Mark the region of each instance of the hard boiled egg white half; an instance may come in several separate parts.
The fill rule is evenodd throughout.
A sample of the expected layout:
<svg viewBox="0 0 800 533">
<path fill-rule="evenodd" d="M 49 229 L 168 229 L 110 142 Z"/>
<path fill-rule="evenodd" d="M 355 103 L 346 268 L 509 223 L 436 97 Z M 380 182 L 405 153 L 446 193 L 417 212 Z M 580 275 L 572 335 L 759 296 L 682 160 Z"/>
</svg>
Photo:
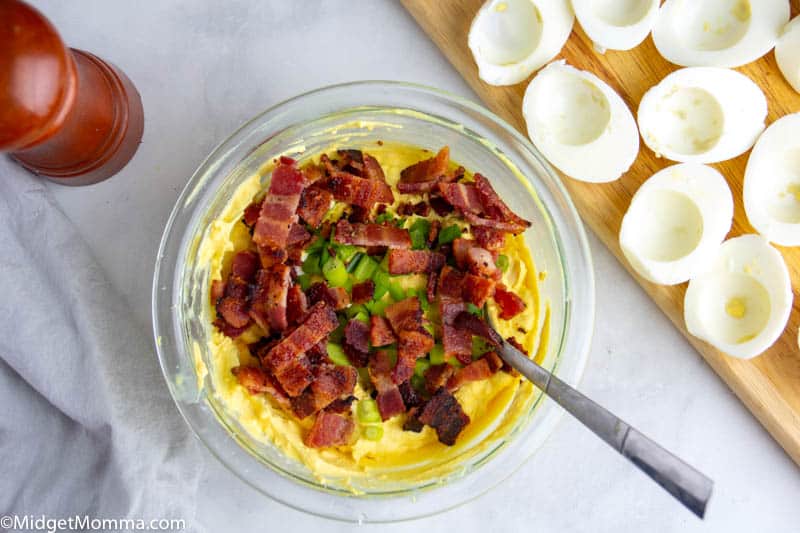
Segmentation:
<svg viewBox="0 0 800 533">
<path fill-rule="evenodd" d="M 779 67 L 786 80 L 796 91 L 800 93 L 800 16 L 793 19 L 785 28 L 783 34 L 777 44 L 775 50 L 775 56 Z"/>
<path fill-rule="evenodd" d="M 715 163 L 736 157 L 751 148 L 763 130 L 767 111 L 767 101 L 759 87 L 747 77 L 733 70 L 710 67 L 693 67 L 678 70 L 668 75 L 659 83 L 646 92 L 640 103 L 638 111 L 639 129 L 645 142 L 657 155 L 678 162 Z"/>
<path fill-rule="evenodd" d="M 743 199 L 748 220 L 754 228 L 771 242 L 785 246 L 800 246 L 800 112 L 783 117 L 770 125 L 759 139 L 749 158 L 745 175 Z"/>
<path fill-rule="evenodd" d="M 666 0 L 661 8 L 653 32 L 654 43 L 659 53 L 667 60 L 680 66 L 712 66 L 733 68 L 752 62 L 769 52 L 775 45 L 790 16 L 789 0 Z"/>
<path fill-rule="evenodd" d="M 478 67 L 480 78 L 491 85 L 512 85 L 525 79 L 552 59 L 561 51 L 573 27 L 574 15 L 568 0 L 488 0 L 480 9 L 474 18 L 468 34 L 468 44 Z"/>
<path fill-rule="evenodd" d="M 615 180 L 628 170 L 638 155 L 639 137 L 635 121 L 628 107 L 614 90 L 592 73 L 576 69 L 562 61 L 555 61 L 540 71 L 527 87 L 523 101 L 522 109 L 531 141 L 554 166 L 572 178 L 589 182 L 607 182 Z"/>
<path fill-rule="evenodd" d="M 779 338 L 786 326 L 792 306 L 793 295 L 788 270 L 781 254 L 759 235 L 745 235 L 727 241 L 719 248 L 711 267 L 707 272 L 690 281 L 684 300 L 684 315 L 687 328 L 691 334 L 711 344 L 723 352 L 734 357 L 749 359 L 762 353 Z"/>
<path fill-rule="evenodd" d="M 733 215 L 733 202 L 730 190 L 723 176 L 713 168 L 698 164 L 684 163 L 665 168 L 652 176 L 637 190 L 623 219 L 619 238 L 623 253 L 636 272 L 649 281 L 660 284 L 673 285 L 687 281 L 708 265 L 730 229 Z"/>
<path fill-rule="evenodd" d="M 572 4 L 575 14 L 583 29 L 601 53 L 607 49 L 618 50 L 628 50 L 634 48 L 644 40 L 653 28 L 659 9 L 659 0 L 572 0 Z"/>
</svg>

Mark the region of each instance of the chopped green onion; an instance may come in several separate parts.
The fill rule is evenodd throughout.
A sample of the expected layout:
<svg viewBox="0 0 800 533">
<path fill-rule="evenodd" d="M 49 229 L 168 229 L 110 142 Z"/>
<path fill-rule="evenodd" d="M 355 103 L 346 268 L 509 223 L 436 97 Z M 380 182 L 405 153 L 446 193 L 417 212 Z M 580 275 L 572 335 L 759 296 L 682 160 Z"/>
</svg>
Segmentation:
<svg viewBox="0 0 800 533">
<path fill-rule="evenodd" d="M 361 313 L 368 313 L 367 307 L 363 304 L 353 304 L 348 307 L 345 311 L 345 315 L 346 315 L 348 319 L 352 319 L 357 315 Z"/>
<path fill-rule="evenodd" d="M 362 282 L 370 278 L 378 267 L 378 263 L 370 257 L 366 255 L 359 259 L 358 264 L 354 270 L 353 275 L 358 282 Z"/>
<path fill-rule="evenodd" d="M 358 312 L 353 318 L 366 324 L 369 324 L 369 315 L 365 312 Z"/>
<path fill-rule="evenodd" d="M 411 225 L 409 232 L 412 244 L 412 249 L 418 250 L 427 248 L 427 240 L 430 229 L 430 223 L 427 219 L 420 218 Z"/>
<path fill-rule="evenodd" d="M 355 246 L 349 245 L 340 245 L 337 251 L 337 255 L 343 262 L 348 263 L 360 251 Z"/>
<path fill-rule="evenodd" d="M 346 283 L 348 279 L 348 275 L 344 263 L 337 257 L 333 257 L 325 263 L 322 269 L 323 275 L 332 287 L 343 287 Z"/>
<path fill-rule="evenodd" d="M 509 260 L 507 256 L 505 255 L 501 254 L 497 257 L 496 263 L 497 267 L 503 272 L 506 272 L 509 266 Z"/>
<path fill-rule="evenodd" d="M 388 259 L 389 253 L 385 254 L 381 261 L 379 265 L 380 267 L 384 272 L 388 272 Z"/>
<path fill-rule="evenodd" d="M 445 244 L 450 243 L 460 236 L 462 232 L 460 227 L 456 225 L 452 225 L 444 228 L 439 232 L 438 239 L 439 244 Z"/>
<path fill-rule="evenodd" d="M 368 370 L 366 367 L 361 367 L 357 369 L 358 373 L 358 378 L 359 382 L 366 385 L 367 384 L 371 383 Z"/>
<path fill-rule="evenodd" d="M 426 312 L 431 308 L 427 296 L 427 288 L 422 288 L 417 290 L 417 295 L 420 302 L 420 305 L 423 312 Z"/>
<path fill-rule="evenodd" d="M 320 267 L 324 267 L 327 263 L 331 257 L 329 251 L 325 246 L 320 252 L 320 256 L 319 263 Z"/>
<path fill-rule="evenodd" d="M 363 427 L 363 436 L 368 440 L 375 441 L 379 441 L 383 436 L 383 429 L 382 425 L 370 425 Z"/>
<path fill-rule="evenodd" d="M 478 316 L 482 316 L 482 309 L 472 303 L 467 303 L 467 311 L 472 314 Z"/>
<path fill-rule="evenodd" d="M 472 357 L 477 358 L 481 356 L 492 349 L 490 345 L 482 338 L 478 337 L 473 337 L 472 342 Z"/>
<path fill-rule="evenodd" d="M 375 300 L 365 304 L 371 315 L 383 316 L 386 308 L 390 305 L 390 301 L 385 299 Z"/>
<path fill-rule="evenodd" d="M 423 326 L 423 327 L 432 337 L 436 336 L 434 334 L 434 326 L 430 322 L 426 322 Z"/>
<path fill-rule="evenodd" d="M 423 377 L 414 374 L 411 378 L 411 383 L 412 387 L 418 391 L 425 391 L 425 381 Z"/>
<path fill-rule="evenodd" d="M 431 364 L 429 360 L 424 358 L 416 359 L 415 368 L 415 375 L 424 376 L 425 371 L 430 368 Z"/>
<path fill-rule="evenodd" d="M 430 363 L 433 365 L 437 365 L 445 363 L 445 355 L 444 350 L 442 344 L 437 344 L 434 345 L 429 354 Z"/>
<path fill-rule="evenodd" d="M 321 272 L 320 265 L 320 255 L 317 253 L 310 253 L 305 260 L 302 265 L 303 272 L 306 274 L 318 274 Z"/>
<path fill-rule="evenodd" d="M 393 222 L 395 219 L 393 214 L 388 212 L 385 212 L 380 214 L 375 217 L 375 221 L 377 224 L 381 224 L 387 222 Z"/>
<path fill-rule="evenodd" d="M 451 357 L 447 359 L 447 363 L 453 367 L 457 369 L 463 368 L 464 365 L 456 358 L 455 357 Z"/>
<path fill-rule="evenodd" d="M 330 342 L 327 342 L 327 348 L 328 358 L 335 364 L 339 366 L 350 366 L 350 363 L 341 345 Z"/>
<path fill-rule="evenodd" d="M 320 236 L 318 236 L 313 243 L 310 244 L 306 249 L 307 253 L 312 253 L 320 251 L 324 247 L 327 242 L 327 239 L 325 239 Z"/>
<path fill-rule="evenodd" d="M 406 298 L 406 293 L 405 289 L 401 286 L 399 282 L 390 282 L 388 289 L 391 296 L 395 301 L 400 301 Z"/>
<path fill-rule="evenodd" d="M 356 413 L 359 423 L 364 424 L 378 423 L 382 422 L 376 401 L 370 398 L 366 398 L 359 401 L 356 409 Z"/>
<path fill-rule="evenodd" d="M 388 292 L 391 281 L 388 273 L 382 270 L 378 269 L 374 274 L 372 278 L 375 284 L 374 292 L 373 293 L 373 297 L 375 300 L 379 300 Z"/>
<path fill-rule="evenodd" d="M 361 252 L 357 252 L 350 260 L 347 265 L 347 272 L 351 273 L 356 269 L 357 265 L 361 258 L 365 256 L 365 254 Z"/>
<path fill-rule="evenodd" d="M 340 317 L 339 320 L 340 325 L 335 330 L 331 332 L 329 336 L 329 340 L 335 343 L 340 342 L 344 337 L 344 329 L 346 324 L 346 320 L 342 317 Z"/>
<path fill-rule="evenodd" d="M 310 274 L 304 274 L 297 277 L 296 281 L 300 286 L 303 291 L 306 291 L 311 286 L 312 280 Z"/>
</svg>

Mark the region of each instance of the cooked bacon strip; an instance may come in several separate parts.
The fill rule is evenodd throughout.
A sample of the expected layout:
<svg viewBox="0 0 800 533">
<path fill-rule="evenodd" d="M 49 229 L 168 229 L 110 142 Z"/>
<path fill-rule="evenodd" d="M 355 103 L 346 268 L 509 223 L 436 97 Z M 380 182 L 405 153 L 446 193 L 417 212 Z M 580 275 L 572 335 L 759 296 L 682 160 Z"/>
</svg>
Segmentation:
<svg viewBox="0 0 800 533">
<path fill-rule="evenodd" d="M 286 392 L 288 396 L 293 397 L 300 395 L 313 380 L 313 375 L 311 371 L 311 365 L 307 356 L 301 354 L 300 356 L 290 361 L 280 369 L 274 372 L 275 378 Z"/>
<path fill-rule="evenodd" d="M 338 327 L 339 323 L 334 310 L 324 302 L 318 302 L 311 309 L 303 323 L 279 341 L 266 355 L 263 362 L 268 370 L 278 377 L 278 372 L 291 362 L 310 349 Z"/>
<path fill-rule="evenodd" d="M 287 321 L 289 326 L 294 326 L 301 322 L 305 316 L 308 310 L 308 302 L 305 294 L 299 285 L 294 285 L 289 288 L 287 295 Z"/>
<path fill-rule="evenodd" d="M 336 413 L 330 413 L 322 410 L 318 415 L 309 433 L 304 440 L 305 445 L 312 448 L 318 448 L 344 445 L 348 443 L 355 427 L 352 420 Z"/>
<path fill-rule="evenodd" d="M 471 213 L 464 213 L 464 218 L 474 227 L 486 227 L 508 233 L 518 234 L 525 230 L 527 226 L 521 226 L 515 223 L 491 219 L 484 218 Z"/>
<path fill-rule="evenodd" d="M 429 192 L 446 173 L 449 162 L 449 147 L 445 146 L 433 157 L 416 163 L 401 171 L 401 176 L 397 186 L 399 191 L 405 193 L 416 193 Z"/>
<path fill-rule="evenodd" d="M 454 183 L 438 183 L 438 189 L 445 201 L 463 213 L 481 214 L 484 208 L 481 200 L 481 196 L 476 186 L 472 184 Z"/>
<path fill-rule="evenodd" d="M 328 356 L 327 347 L 328 338 L 327 336 L 307 351 L 306 354 L 312 366 L 316 367 L 328 364 L 332 364 Z"/>
<path fill-rule="evenodd" d="M 284 248 L 276 248 L 268 246 L 258 246 L 258 251 L 262 268 L 269 268 L 275 265 L 285 262 L 288 257 L 288 251 Z"/>
<path fill-rule="evenodd" d="M 392 374 L 392 378 L 397 385 L 409 379 L 413 376 L 417 359 L 426 355 L 433 347 L 435 342 L 430 333 L 421 327 L 415 331 L 402 331 L 398 333 L 398 360 Z"/>
<path fill-rule="evenodd" d="M 488 362 L 484 357 L 477 360 L 460 369 L 452 376 L 447 380 L 446 387 L 449 391 L 454 391 L 469 382 L 479 381 L 487 379 L 491 377 L 493 373 Z"/>
<path fill-rule="evenodd" d="M 367 281 L 353 285 L 351 296 L 352 303 L 359 304 L 367 302 L 371 300 L 374 294 L 375 284 L 372 280 L 365 280 Z"/>
<path fill-rule="evenodd" d="M 515 214 L 502 200 L 494 190 L 487 178 L 480 174 L 476 173 L 474 177 L 476 187 L 481 197 L 481 200 L 484 206 L 484 211 L 489 219 L 498 220 L 516 226 L 518 229 L 512 233 L 518 233 L 528 228 L 531 223 Z"/>
<path fill-rule="evenodd" d="M 424 407 L 419 417 L 420 421 L 436 430 L 439 441 L 447 445 L 454 445 L 458 436 L 470 420 L 454 396 L 442 386 L 431 398 Z"/>
<path fill-rule="evenodd" d="M 394 202 L 394 197 L 391 188 L 383 181 L 361 178 L 347 172 L 335 171 L 327 181 L 328 188 L 336 200 L 369 209 L 377 203 L 383 203 L 390 204 Z"/>
<path fill-rule="evenodd" d="M 486 278 L 469 274 L 465 274 L 462 286 L 462 298 L 467 301 L 480 308 L 484 306 L 487 300 L 495 294 L 495 281 Z"/>
<path fill-rule="evenodd" d="M 297 220 L 296 212 L 299 202 L 301 193 L 305 185 L 304 175 L 297 169 L 294 161 L 288 158 L 282 157 L 279 164 L 273 171 L 270 186 L 254 229 L 253 240 L 258 246 L 267 248 L 282 249 L 286 246 L 290 228 Z"/>
<path fill-rule="evenodd" d="M 455 327 L 459 329 L 481 337 L 487 340 L 496 347 L 500 347 L 503 343 L 502 337 L 481 318 L 468 312 L 460 312 L 455 318 L 453 323 Z"/>
<path fill-rule="evenodd" d="M 351 206 L 349 215 L 347 216 L 347 220 L 352 223 L 356 223 L 360 224 L 368 222 L 370 220 L 370 216 L 371 210 L 366 208 L 360 207 L 356 205 Z"/>
<path fill-rule="evenodd" d="M 313 186 L 305 189 L 301 195 L 297 209 L 297 213 L 310 227 L 315 228 L 319 226 L 330 208 L 333 196 L 330 192 L 317 186 Z"/>
<path fill-rule="evenodd" d="M 448 381 L 454 374 L 454 369 L 450 364 L 444 363 L 446 364 L 435 365 L 428 368 L 424 374 L 425 384 L 425 388 L 429 394 L 433 394 L 441 388 L 445 386 Z"/>
<path fill-rule="evenodd" d="M 505 245 L 505 234 L 504 232 L 483 226 L 477 226 L 472 228 L 472 233 L 475 238 L 476 244 L 488 250 L 494 254 L 503 249 Z"/>
<path fill-rule="evenodd" d="M 475 242 L 471 240 L 459 237 L 452 242 L 452 247 L 453 255 L 459 267 L 464 268 L 466 267 L 469 250 L 475 246 Z"/>
<path fill-rule="evenodd" d="M 287 245 L 294 245 L 304 243 L 311 239 L 311 235 L 300 223 L 294 223 L 290 229 L 287 239 Z"/>
<path fill-rule="evenodd" d="M 486 360 L 488 365 L 490 369 L 493 373 L 501 370 L 504 366 L 504 362 L 498 354 L 494 351 L 488 351 L 481 357 Z"/>
<path fill-rule="evenodd" d="M 368 370 L 370 378 L 377 392 L 376 400 L 382 420 L 386 420 L 398 414 L 405 412 L 405 405 L 399 389 L 392 379 L 391 375 L 393 365 L 391 356 L 387 350 L 379 350 L 370 356 Z"/>
<path fill-rule="evenodd" d="M 425 273 L 435 271 L 441 268 L 445 263 L 445 256 L 439 253 L 426 250 L 414 250 L 390 249 L 388 256 L 388 269 L 390 274 L 396 275 L 416 273 Z"/>
<path fill-rule="evenodd" d="M 210 293 L 210 298 L 212 305 L 216 306 L 219 300 L 224 296 L 226 287 L 226 282 L 220 279 L 218 280 L 213 280 L 211 284 Z"/>
<path fill-rule="evenodd" d="M 375 315 L 370 316 L 370 342 L 372 346 L 377 347 L 385 346 L 396 342 L 396 338 L 393 333 L 388 321 L 383 317 Z"/>
<path fill-rule="evenodd" d="M 446 264 L 441 271 L 438 286 L 439 295 L 445 297 L 459 300 L 462 298 L 464 277 L 466 275 L 454 268 Z"/>
<path fill-rule="evenodd" d="M 394 226 L 374 224 L 352 224 L 344 220 L 340 220 L 336 225 L 334 232 L 334 241 L 341 244 L 349 244 L 359 246 L 385 246 L 394 248 L 411 249 L 411 244 L 410 235 L 406 229 L 398 228 Z"/>
<path fill-rule="evenodd" d="M 443 331 L 442 340 L 443 349 L 446 357 L 454 357 L 462 363 L 467 364 L 471 361 L 472 347 L 472 338 L 470 332 L 460 329 L 455 326 L 455 321 L 458 316 L 466 311 L 466 304 L 461 301 L 446 297 L 440 297 L 440 313 Z"/>
<path fill-rule="evenodd" d="M 495 290 L 494 299 L 500 310 L 499 317 L 503 319 L 508 320 L 516 316 L 526 309 L 526 304 L 518 295 L 505 289 L 503 285 L 499 285 Z"/>
<path fill-rule="evenodd" d="M 231 369 L 239 384 L 245 387 L 251 394 L 266 393 L 272 397 L 278 404 L 284 407 L 289 407 L 289 399 L 285 392 L 277 381 L 261 368 L 252 366 L 239 366 Z"/>
<path fill-rule="evenodd" d="M 350 366 L 326 365 L 316 368 L 311 386 L 300 395 L 291 400 L 292 410 L 298 418 L 303 419 L 327 407 L 338 399 L 342 399 L 351 396 L 357 380 L 357 372 L 355 368 Z"/>
<path fill-rule="evenodd" d="M 256 278 L 256 285 L 253 294 L 250 316 L 266 331 L 283 331 L 288 327 L 287 312 L 287 297 L 291 280 L 289 267 L 283 264 L 274 266 L 270 270 L 263 269 L 258 271 Z"/>
<path fill-rule="evenodd" d="M 466 262 L 470 272 L 476 275 L 485 277 L 491 279 L 499 280 L 502 276 L 501 270 L 496 266 L 494 258 L 489 250 L 476 246 L 472 246 L 467 252 Z"/>
<path fill-rule="evenodd" d="M 343 287 L 330 287 L 324 282 L 317 282 L 310 286 L 306 293 L 309 303 L 313 305 L 320 301 L 324 301 L 335 310 L 340 310 L 345 308 L 350 305 L 350 297 L 347 292 Z"/>
<path fill-rule="evenodd" d="M 368 179 L 381 181 L 385 182 L 385 175 L 382 168 L 376 159 L 372 156 L 368 154 L 363 154 L 363 162 L 362 177 Z"/>
<path fill-rule="evenodd" d="M 254 278 L 259 266 L 259 260 L 258 255 L 251 251 L 239 251 L 234 257 L 231 264 L 231 275 L 236 276 L 247 282 L 251 282 Z"/>
<path fill-rule="evenodd" d="M 242 220 L 245 225 L 252 229 L 257 222 L 262 207 L 263 201 L 263 197 L 261 200 L 253 202 L 247 206 L 244 211 Z"/>
<path fill-rule="evenodd" d="M 429 199 L 429 203 L 431 207 L 437 215 L 443 217 L 453 211 L 453 206 L 440 196 L 436 195 L 432 195 Z"/>
<path fill-rule="evenodd" d="M 369 326 L 359 320 L 351 319 L 347 324 L 344 331 L 345 335 L 345 342 L 357 350 L 363 353 L 368 353 L 370 348 L 369 340 L 370 330 Z"/>
</svg>

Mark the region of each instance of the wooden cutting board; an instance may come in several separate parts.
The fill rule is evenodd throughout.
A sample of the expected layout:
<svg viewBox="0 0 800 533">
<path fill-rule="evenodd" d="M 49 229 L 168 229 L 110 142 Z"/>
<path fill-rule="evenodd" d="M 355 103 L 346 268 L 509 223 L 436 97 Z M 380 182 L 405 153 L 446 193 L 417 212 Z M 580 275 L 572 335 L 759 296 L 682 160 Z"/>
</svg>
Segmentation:
<svg viewBox="0 0 800 533">
<path fill-rule="evenodd" d="M 646 178 L 672 163 L 656 157 L 643 143 L 638 158 L 630 170 L 618 181 L 608 184 L 589 184 L 561 176 L 584 221 L 637 280 L 670 319 L 796 462 L 800 465 L 800 350 L 797 345 L 800 320 L 800 248 L 780 248 L 789 267 L 794 289 L 794 305 L 787 329 L 771 349 L 755 359 L 745 361 L 726 356 L 709 345 L 689 335 L 685 328 L 682 303 L 687 284 L 671 287 L 658 286 L 636 276 L 622 254 L 617 239 L 622 218 L 634 193 Z M 521 105 L 527 81 L 508 87 L 493 87 L 481 81 L 467 44 L 468 28 L 483 0 L 401 0 L 401 2 L 490 109 L 526 135 Z M 576 20 L 573 32 L 559 57 L 577 68 L 593 72 L 618 92 L 635 113 L 644 93 L 669 73 L 680 68 L 669 63 L 659 55 L 650 37 L 636 49 L 626 52 L 608 51 L 604 56 L 595 52 L 591 40 L 584 34 Z M 787 113 L 800 112 L 800 96 L 786 83 L 778 68 L 772 52 L 758 61 L 739 69 L 761 86 L 769 101 L 768 124 Z M 734 196 L 735 216 L 730 237 L 755 232 L 747 221 L 742 202 L 742 186 L 748 153 L 735 159 L 714 166 L 726 176 Z M 800 0 L 792 0 L 792 16 L 800 12 Z"/>
</svg>

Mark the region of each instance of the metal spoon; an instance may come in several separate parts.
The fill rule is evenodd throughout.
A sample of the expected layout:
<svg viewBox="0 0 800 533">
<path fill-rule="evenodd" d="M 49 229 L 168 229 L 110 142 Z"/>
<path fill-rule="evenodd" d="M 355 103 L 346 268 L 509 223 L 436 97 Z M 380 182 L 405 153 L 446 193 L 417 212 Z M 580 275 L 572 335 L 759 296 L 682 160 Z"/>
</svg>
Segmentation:
<svg viewBox="0 0 800 533">
<path fill-rule="evenodd" d="M 556 377 L 503 339 L 492 326 L 465 311 L 459 314 L 455 323 L 456 327 L 468 329 L 477 335 L 481 335 L 494 344 L 500 357 L 613 448 L 629 460 L 702 520 L 713 489 L 712 480 L 647 437 L 634 428 Z"/>
</svg>

